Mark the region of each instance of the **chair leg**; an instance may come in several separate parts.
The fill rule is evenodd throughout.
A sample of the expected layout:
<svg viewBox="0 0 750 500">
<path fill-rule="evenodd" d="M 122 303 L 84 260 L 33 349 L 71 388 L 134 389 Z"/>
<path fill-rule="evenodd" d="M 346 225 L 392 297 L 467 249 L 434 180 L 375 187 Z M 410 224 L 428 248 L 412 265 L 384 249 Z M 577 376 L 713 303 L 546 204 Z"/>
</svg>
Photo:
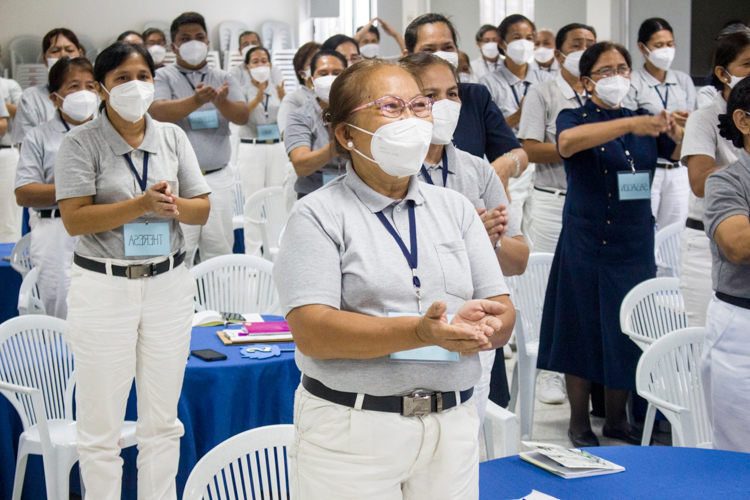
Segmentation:
<svg viewBox="0 0 750 500">
<path fill-rule="evenodd" d="M 519 393 L 519 356 L 517 356 L 512 375 L 510 391 L 510 396 L 509 403 L 507 409 L 515 414 Z"/>
<path fill-rule="evenodd" d="M 649 403 L 648 404 L 647 411 L 645 416 L 643 432 L 642 437 L 641 446 L 649 446 L 651 441 L 652 433 L 655 421 L 656 411 L 656 407 Z"/>
<path fill-rule="evenodd" d="M 520 403 L 519 416 L 522 440 L 532 440 L 532 434 L 535 398 L 535 387 L 537 371 L 535 364 L 535 360 L 530 359 L 527 366 L 522 366 L 520 370 L 519 383 L 519 395 Z"/>
<path fill-rule="evenodd" d="M 491 419 L 485 418 L 483 425 L 483 430 L 486 449 L 487 459 L 492 461 L 496 457 L 494 449 L 494 445 L 493 424 Z"/>
<path fill-rule="evenodd" d="M 17 461 L 15 473 L 13 491 L 12 496 L 12 500 L 20 500 L 22 495 L 22 491 L 25 477 L 26 466 L 27 464 L 28 454 L 19 449 L 19 454 L 17 458 Z"/>
<path fill-rule="evenodd" d="M 630 425 L 635 426 L 635 419 L 633 411 L 634 403 L 634 394 L 631 390 L 628 394 L 628 398 L 626 408 L 626 415 L 627 421 Z"/>
</svg>

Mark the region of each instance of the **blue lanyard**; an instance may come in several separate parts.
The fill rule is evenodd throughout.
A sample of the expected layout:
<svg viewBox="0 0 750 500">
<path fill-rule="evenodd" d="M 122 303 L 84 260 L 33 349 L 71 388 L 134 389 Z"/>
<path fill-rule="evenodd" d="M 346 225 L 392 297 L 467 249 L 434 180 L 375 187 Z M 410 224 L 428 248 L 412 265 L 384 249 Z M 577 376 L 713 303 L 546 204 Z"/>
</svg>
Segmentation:
<svg viewBox="0 0 750 500">
<path fill-rule="evenodd" d="M 145 192 L 147 185 L 148 163 L 149 153 L 144 151 L 143 168 L 143 178 L 139 175 L 130 157 L 130 154 L 125 154 L 124 156 L 130 168 L 134 174 L 136 178 L 143 193 Z"/>
<path fill-rule="evenodd" d="M 66 130 L 66 132 L 68 132 L 70 131 L 70 127 L 69 126 L 62 116 L 62 112 L 58 110 L 59 112 L 59 117 L 64 126 Z"/>
<path fill-rule="evenodd" d="M 667 83 L 666 88 L 665 98 L 664 96 L 663 98 L 658 88 L 658 86 L 655 86 L 654 88 L 659 96 L 665 110 L 666 110 L 668 105 L 669 91 L 669 86 Z"/>
<path fill-rule="evenodd" d="M 422 315 L 421 294 L 421 283 L 417 274 L 418 259 L 417 238 L 415 217 L 414 200 L 408 200 L 408 210 L 410 237 L 410 243 L 411 253 L 407 249 L 402 239 L 384 215 L 382 211 L 375 213 L 377 217 L 399 246 L 407 261 L 412 271 L 413 283 L 418 302 L 419 314 Z"/>
<path fill-rule="evenodd" d="M 195 86 L 194 86 L 189 77 L 187 73 L 184 73 L 180 72 L 185 78 L 186 79 L 193 90 L 194 91 L 196 90 Z M 206 73 L 203 73 L 201 77 L 201 83 L 203 83 L 205 79 L 206 75 Z"/>
<path fill-rule="evenodd" d="M 447 155 L 445 147 L 444 147 L 442 155 L 442 167 L 443 187 L 447 187 L 447 184 L 448 172 L 449 174 Z M 431 185 L 435 185 L 429 173 L 423 164 L 421 168 L 421 174 L 424 178 L 427 183 Z"/>
<path fill-rule="evenodd" d="M 516 92 L 514 85 L 510 85 L 510 87 L 514 96 L 514 98 L 518 106 L 520 107 L 520 101 Z M 524 87 L 524 92 L 522 97 L 525 97 L 527 93 L 530 83 L 524 81 L 525 89 Z"/>
</svg>

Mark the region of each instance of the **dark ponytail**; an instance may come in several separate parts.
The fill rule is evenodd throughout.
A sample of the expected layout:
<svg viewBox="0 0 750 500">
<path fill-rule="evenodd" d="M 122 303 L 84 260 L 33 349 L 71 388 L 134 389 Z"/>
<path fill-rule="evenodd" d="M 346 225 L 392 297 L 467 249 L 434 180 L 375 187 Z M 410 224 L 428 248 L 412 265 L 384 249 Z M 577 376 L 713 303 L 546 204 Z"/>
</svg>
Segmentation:
<svg viewBox="0 0 750 500">
<path fill-rule="evenodd" d="M 750 78 L 745 78 L 737 84 L 730 94 L 727 104 L 727 113 L 719 116 L 719 127 L 720 135 L 731 142 L 736 147 L 741 149 L 744 148 L 744 135 L 737 127 L 734 121 L 733 115 L 736 110 L 742 110 L 746 112 L 750 112 Z"/>
</svg>

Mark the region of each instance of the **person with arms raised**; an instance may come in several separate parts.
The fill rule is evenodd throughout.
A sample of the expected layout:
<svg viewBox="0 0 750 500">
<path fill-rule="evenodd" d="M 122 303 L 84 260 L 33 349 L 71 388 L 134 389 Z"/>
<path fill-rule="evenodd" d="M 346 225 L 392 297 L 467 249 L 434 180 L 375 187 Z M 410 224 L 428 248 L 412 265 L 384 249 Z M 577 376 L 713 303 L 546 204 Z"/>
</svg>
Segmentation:
<svg viewBox="0 0 750 500">
<path fill-rule="evenodd" d="M 361 56 L 365 59 L 370 59 L 383 56 L 380 53 L 380 30 L 374 24 L 376 21 L 386 34 L 394 38 L 401 52 L 405 51 L 405 45 L 403 37 L 397 32 L 387 23 L 381 19 L 376 17 L 371 20 L 365 25 L 357 29 L 354 39 L 358 42 Z"/>
</svg>

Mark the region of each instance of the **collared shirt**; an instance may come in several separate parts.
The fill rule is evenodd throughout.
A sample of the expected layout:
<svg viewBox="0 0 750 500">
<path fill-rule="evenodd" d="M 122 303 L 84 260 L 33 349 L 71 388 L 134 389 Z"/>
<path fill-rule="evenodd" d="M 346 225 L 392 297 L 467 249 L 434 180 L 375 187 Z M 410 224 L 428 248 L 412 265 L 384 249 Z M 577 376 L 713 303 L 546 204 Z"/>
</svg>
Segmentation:
<svg viewBox="0 0 750 500">
<path fill-rule="evenodd" d="M 68 130 L 63 122 L 60 113 L 55 113 L 54 117 L 49 121 L 31 129 L 26 135 L 23 141 L 16 173 L 14 189 L 33 183 L 54 185 L 55 181 L 54 170 L 56 158 L 62 141 Z M 56 209 L 58 204 L 46 207 L 33 207 L 37 210 Z M 75 126 L 71 124 L 67 124 L 71 131 Z"/>
<path fill-rule="evenodd" d="M 523 107 L 518 136 L 520 140 L 535 140 L 541 143 L 556 144 L 557 118 L 562 109 L 571 109 L 581 107 L 587 100 L 586 96 L 577 95 L 575 91 L 559 73 L 554 79 L 534 87 L 529 90 Z M 549 163 L 537 163 L 534 180 L 534 185 L 540 188 L 565 191 L 567 187 L 566 175 L 563 161 Z"/>
<path fill-rule="evenodd" d="M 0 77 L 0 93 L 5 104 L 19 105 L 22 97 L 23 91 L 19 84 L 13 80 Z M 8 128 L 6 134 L 0 140 L 0 145 L 10 146 L 14 144 L 12 140 L 12 135 L 14 119 L 9 117 L 9 111 L 8 113 Z M 5 109 L 6 113 L 8 111 L 6 107 Z"/>
<path fill-rule="evenodd" d="M 180 100 L 195 95 L 195 86 L 202 82 L 207 86 L 217 88 L 229 81 L 229 92 L 227 97 L 229 101 L 245 101 L 243 93 L 238 82 L 227 72 L 222 70 L 209 68 L 207 64 L 198 70 L 189 70 L 175 64 L 159 70 L 154 78 L 155 92 L 154 99 Z M 185 131 L 198 159 L 201 170 L 208 171 L 220 169 L 227 165 L 231 157 L 230 135 L 229 120 L 220 113 L 212 102 L 208 102 L 195 111 L 205 111 L 216 110 L 218 118 L 218 128 L 212 128 L 192 130 L 189 115 L 175 123 Z"/>
<path fill-rule="evenodd" d="M 142 175 L 144 153 L 149 152 L 147 185 L 167 181 L 175 194 L 180 197 L 190 199 L 210 192 L 186 134 L 177 125 L 155 121 L 147 113 L 145 134 L 141 145 L 135 149 L 128 145 L 108 120 L 106 113 L 102 113 L 99 117 L 70 131 L 65 136 L 60 146 L 55 165 L 54 175 L 57 201 L 70 198 L 93 196 L 93 204 L 112 204 L 138 197 L 143 193 L 124 155 L 130 155 L 136 170 Z M 86 257 L 131 260 L 143 260 L 139 257 L 126 257 L 124 250 L 124 232 L 122 226 L 113 230 L 92 234 L 81 235 L 75 248 L 76 253 Z M 169 224 L 171 253 L 176 252 L 184 246 L 183 234 L 178 221 L 170 217 L 158 217 L 152 212 L 131 222 L 164 222 Z"/>
<path fill-rule="evenodd" d="M 681 152 L 681 162 L 687 166 L 688 156 L 705 155 L 715 159 L 715 166 L 725 166 L 736 162 L 741 150 L 720 135 L 718 127 L 719 115 L 727 113 L 727 103 L 719 92 L 711 105 L 693 112 L 688 119 L 685 129 Z M 689 196 L 688 217 L 697 220 L 702 220 L 704 209 L 704 198 L 697 198 L 691 189 Z"/>
<path fill-rule="evenodd" d="M 680 71 L 668 70 L 664 82 L 660 82 L 645 69 L 641 68 L 632 72 L 630 82 L 630 90 L 621 105 L 633 110 L 644 108 L 653 115 L 659 115 L 664 108 L 669 113 L 676 111 L 693 111 L 696 106 L 696 90 L 691 78 L 686 74 Z"/>
<path fill-rule="evenodd" d="M 547 67 L 542 67 L 536 60 L 532 58 L 533 59 L 529 62 L 529 66 L 539 71 L 542 71 L 548 73 L 553 77 L 558 75 L 560 71 L 561 67 L 560 63 L 554 57 L 551 65 Z"/>
<path fill-rule="evenodd" d="M 264 97 L 260 104 L 258 104 L 251 115 L 247 124 L 241 127 L 239 133 L 241 138 L 258 138 L 257 126 L 262 125 L 276 124 L 277 120 L 280 103 L 275 86 L 270 81 L 264 92 Z M 248 72 L 249 85 L 243 85 L 243 89 L 245 93 L 245 98 L 248 103 L 257 97 L 258 89 L 252 82 Z"/>
<path fill-rule="evenodd" d="M 498 60 L 494 62 L 488 61 L 481 55 L 470 63 L 472 74 L 472 83 L 478 83 L 481 78 L 487 74 L 498 70 L 503 64 L 503 60 L 502 56 L 498 56 Z"/>
<path fill-rule="evenodd" d="M 519 105 L 532 86 L 540 84 L 552 79 L 550 73 L 545 72 L 535 69 L 529 64 L 525 77 L 522 81 L 503 65 L 498 71 L 489 74 L 480 79 L 480 84 L 485 85 L 489 90 L 493 100 L 500 109 L 505 117 L 512 115 L 519 109 Z M 512 130 L 517 134 L 518 126 Z"/>
<path fill-rule="evenodd" d="M 698 109 L 710 106 L 713 102 L 716 97 L 720 92 L 712 85 L 709 84 L 700 88 L 697 93 L 696 104 Z"/>
<path fill-rule="evenodd" d="M 293 92 L 286 94 L 282 100 L 279 109 L 277 117 L 277 121 L 281 133 L 284 133 L 287 126 L 289 116 L 292 112 L 305 106 L 310 101 L 315 101 L 316 97 L 314 91 L 303 85 Z"/>
<path fill-rule="evenodd" d="M 465 196 L 475 208 L 486 208 L 490 210 L 502 205 L 509 207 L 510 203 L 503 185 L 492 166 L 486 161 L 456 148 L 453 144 L 446 144 L 445 149 L 448 165 L 447 187 Z M 442 187 L 444 166 L 442 159 L 437 165 L 433 165 L 425 163 L 425 167 L 434 185 Z M 509 221 L 506 236 L 511 237 L 521 235 L 521 220 L 513 219 Z M 417 175 L 420 181 L 425 181 L 421 173 Z"/>
<path fill-rule="evenodd" d="M 31 87 L 24 90 L 17 111 L 11 138 L 14 144 L 21 144 L 26 134 L 30 130 L 34 127 L 50 120 L 54 115 L 56 109 L 49 97 L 50 94 L 48 85 L 43 85 Z"/>
<path fill-rule="evenodd" d="M 750 218 L 750 156 L 746 151 L 742 150 L 738 161 L 711 174 L 707 179 L 705 187 L 705 195 L 704 218 L 706 232 L 709 238 L 712 256 L 712 272 L 713 290 L 737 297 L 750 298 L 750 265 L 731 263 L 720 249 L 715 239 L 715 231 L 722 222 L 733 215 L 743 215 Z"/>
<path fill-rule="evenodd" d="M 309 147 L 313 152 L 325 147 L 332 147 L 327 125 L 323 121 L 322 115 L 323 111 L 316 98 L 307 102 L 302 108 L 292 112 L 289 116 L 284 136 L 284 143 L 287 154 L 299 147 Z M 299 177 L 295 183 L 295 192 L 307 195 L 323 186 L 323 174 L 339 175 L 345 173 L 344 159 L 335 156 L 330 162 L 317 171 L 306 177 Z"/>
<path fill-rule="evenodd" d="M 289 220 L 282 245 L 274 265 L 274 275 L 284 316 L 297 307 L 316 304 L 370 316 L 385 317 L 390 310 L 418 314 L 410 267 L 396 242 L 376 216 L 381 211 L 410 249 L 408 204 L 414 202 L 418 248 L 418 268 L 424 309 L 436 301 L 445 301 L 449 313 L 454 313 L 468 300 L 509 294 L 484 227 L 472 204 L 456 191 L 420 182 L 412 176 L 405 199 L 395 200 L 378 193 L 366 185 L 348 163 L 347 174 L 296 203 Z M 335 390 L 376 395 L 393 395 L 419 388 L 440 391 L 464 390 L 474 386 L 480 377 L 481 369 L 478 355 L 460 357 L 458 362 L 424 363 L 391 361 L 388 356 L 371 359 L 317 359 L 304 355 L 298 350 L 294 356 L 301 371 Z M 356 335 L 356 324 L 352 324 L 352 335 Z"/>
<path fill-rule="evenodd" d="M 5 104 L 5 96 L 1 88 L 0 89 L 0 118 L 10 118 L 10 115 Z"/>
</svg>

